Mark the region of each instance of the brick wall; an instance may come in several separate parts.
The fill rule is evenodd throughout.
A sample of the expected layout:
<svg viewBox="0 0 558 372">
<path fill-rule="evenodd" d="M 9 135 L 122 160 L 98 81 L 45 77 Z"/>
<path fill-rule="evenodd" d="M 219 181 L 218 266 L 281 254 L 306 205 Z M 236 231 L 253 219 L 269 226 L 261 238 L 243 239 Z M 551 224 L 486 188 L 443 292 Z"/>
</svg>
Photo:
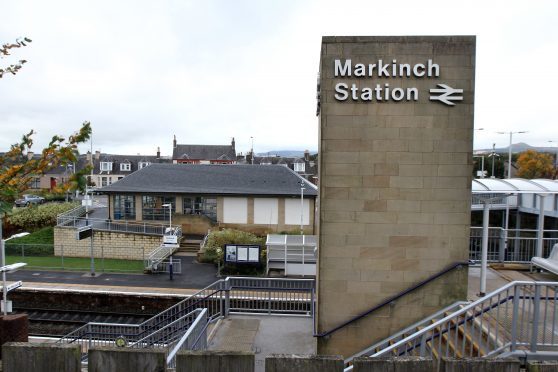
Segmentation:
<svg viewBox="0 0 558 372">
<path fill-rule="evenodd" d="M 93 238 L 94 248 L 94 256 L 108 258 L 136 260 L 142 260 L 152 252 L 155 248 L 159 247 L 162 241 L 162 237 L 137 234 L 129 234 L 110 232 L 96 231 Z M 79 257 L 90 257 L 90 239 L 85 239 L 78 242 L 75 237 L 76 229 L 68 228 L 54 227 L 54 250 L 56 256 Z"/>
</svg>

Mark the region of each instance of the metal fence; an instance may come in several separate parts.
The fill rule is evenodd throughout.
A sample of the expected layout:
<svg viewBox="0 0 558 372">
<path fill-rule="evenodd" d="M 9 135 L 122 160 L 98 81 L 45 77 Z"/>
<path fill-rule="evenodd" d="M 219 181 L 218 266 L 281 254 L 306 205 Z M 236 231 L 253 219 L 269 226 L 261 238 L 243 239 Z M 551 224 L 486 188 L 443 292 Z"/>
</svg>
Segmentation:
<svg viewBox="0 0 558 372">
<path fill-rule="evenodd" d="M 66 244 L 59 244 L 56 254 L 54 244 L 20 244 L 8 242 L 5 245 L 6 259 L 8 263 L 17 262 L 22 262 L 27 263 L 27 268 L 33 269 L 90 271 L 91 265 L 91 261 L 90 257 L 78 257 L 67 255 L 74 250 L 75 246 Z M 143 272 L 144 267 L 143 260 L 123 259 L 114 259 L 105 257 L 105 253 L 108 249 L 112 252 L 120 250 L 123 252 L 121 256 L 125 257 L 126 253 L 131 249 L 138 250 L 138 247 L 120 246 L 96 243 L 93 248 L 94 254 L 94 260 L 96 271 L 105 272 Z M 140 248 L 142 257 L 147 257 L 149 251 L 144 248 Z"/>
<path fill-rule="evenodd" d="M 537 230 L 517 229 L 510 229 L 506 230 L 498 227 L 489 228 L 488 247 L 488 262 L 497 262 L 530 263 L 532 257 L 536 255 L 537 237 Z M 471 227 L 469 251 L 469 259 L 472 261 L 480 261 L 482 248 L 482 227 Z M 543 238 L 543 257 L 548 257 L 552 248 L 558 241 L 558 230 L 545 230 Z M 507 245 L 506 242 L 506 234 L 507 236 Z"/>
<path fill-rule="evenodd" d="M 57 218 L 57 226 L 71 228 L 79 228 L 91 225 L 94 230 L 102 231 L 119 232 L 163 236 L 169 227 L 168 225 L 152 223 L 138 222 L 125 220 L 117 221 L 106 219 L 98 219 L 73 216 L 74 215 L 59 215 Z M 181 237 L 181 230 L 180 226 L 172 226 L 173 230 L 179 232 Z"/>
<path fill-rule="evenodd" d="M 445 357 L 460 358 L 465 357 L 484 357 L 509 356 L 521 352 L 539 353 L 540 354 L 558 352 L 558 282 L 523 282 L 517 281 L 509 284 L 425 327 L 417 328 L 416 332 L 382 349 L 368 355 L 371 357 L 416 356 L 438 359 Z M 348 366 L 344 371 L 351 371 L 353 366 Z"/>
<path fill-rule="evenodd" d="M 313 316 L 315 280 L 307 279 L 259 278 L 230 277 L 216 282 L 140 324 L 135 325 L 119 324 L 89 323 L 75 330 L 57 341 L 61 343 L 81 344 L 85 359 L 88 347 L 114 344 L 117 338 L 124 338 L 128 344 L 137 347 L 151 346 L 164 347 L 168 349 L 195 347 L 204 347 L 206 340 L 193 343 L 186 339 L 180 342 L 189 332 L 203 338 L 202 324 L 198 324 L 199 329 L 190 331 L 195 322 L 194 315 L 198 309 L 205 309 L 203 321 L 205 325 L 219 318 L 224 317 L 231 313 L 250 313 Z M 171 357 L 169 364 L 175 359 Z"/>
</svg>

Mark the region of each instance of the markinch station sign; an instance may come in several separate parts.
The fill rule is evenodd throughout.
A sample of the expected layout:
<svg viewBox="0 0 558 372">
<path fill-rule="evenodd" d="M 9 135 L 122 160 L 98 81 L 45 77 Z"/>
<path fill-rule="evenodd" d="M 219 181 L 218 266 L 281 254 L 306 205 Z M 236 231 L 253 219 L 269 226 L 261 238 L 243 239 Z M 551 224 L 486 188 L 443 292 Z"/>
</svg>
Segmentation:
<svg viewBox="0 0 558 372">
<path fill-rule="evenodd" d="M 440 78 L 440 66 L 429 59 L 424 63 L 409 64 L 405 63 L 398 63 L 395 59 L 388 63 L 380 59 L 375 63 L 365 64 L 361 63 L 353 64 L 351 59 L 340 60 L 334 59 L 334 74 L 336 78 L 342 77 L 353 78 L 427 78 Z M 419 101 L 419 89 L 415 87 L 391 87 L 389 82 L 377 83 L 373 86 L 367 86 L 361 87 L 355 83 L 349 84 L 344 82 L 340 82 L 335 85 L 335 99 L 342 102 L 347 101 L 380 102 L 408 102 Z M 445 84 L 439 83 L 429 91 L 431 101 L 438 101 L 449 106 L 455 106 L 454 101 L 463 101 L 463 89 L 456 89 Z"/>
</svg>

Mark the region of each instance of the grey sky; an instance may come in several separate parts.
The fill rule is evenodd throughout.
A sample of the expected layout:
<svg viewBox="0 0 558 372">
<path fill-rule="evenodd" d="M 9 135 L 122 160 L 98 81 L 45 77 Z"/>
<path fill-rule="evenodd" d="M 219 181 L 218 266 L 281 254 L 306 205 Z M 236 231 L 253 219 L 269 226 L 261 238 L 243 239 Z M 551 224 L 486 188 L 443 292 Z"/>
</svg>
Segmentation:
<svg viewBox="0 0 558 372">
<path fill-rule="evenodd" d="M 549 140 L 558 141 L 558 128 L 555 117 L 556 64 L 558 60 L 558 1 L 404 1 L 392 2 L 370 1 L 94 1 L 53 1 L 12 1 L 3 3 L 0 15 L 0 43 L 9 42 L 22 35 L 33 38 L 29 47 L 15 51 L 13 57 L 0 60 L 2 66 L 22 57 L 29 61 L 17 76 L 6 76 L 0 80 L 0 149 L 5 149 L 27 131 L 35 128 L 37 148 L 45 144 L 52 134 L 68 134 L 77 129 L 84 120 L 91 120 L 94 129 L 93 150 L 125 154 L 152 154 L 159 145 L 163 155 L 170 155 L 173 133 L 180 143 L 226 144 L 235 136 L 238 151 L 248 151 L 252 135 L 256 152 L 283 149 L 317 149 L 317 119 L 315 115 L 315 95 L 321 35 L 436 35 L 477 34 L 476 127 L 486 129 L 475 133 L 475 147 L 506 146 L 510 138 L 495 131 L 526 130 L 530 133 L 514 136 L 514 142 L 526 142 L 533 145 L 547 145 Z"/>
</svg>

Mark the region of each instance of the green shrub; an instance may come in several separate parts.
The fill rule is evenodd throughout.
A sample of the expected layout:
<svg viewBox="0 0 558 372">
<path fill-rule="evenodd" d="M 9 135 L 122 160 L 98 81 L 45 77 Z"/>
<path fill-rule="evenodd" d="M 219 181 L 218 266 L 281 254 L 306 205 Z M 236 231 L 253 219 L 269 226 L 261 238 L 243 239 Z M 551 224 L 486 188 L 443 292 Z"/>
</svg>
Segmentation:
<svg viewBox="0 0 558 372">
<path fill-rule="evenodd" d="M 212 231 L 209 235 L 206 243 L 204 252 L 200 260 L 207 263 L 212 262 L 216 264 L 219 262 L 223 262 L 223 246 L 227 244 L 247 244 L 262 245 L 262 251 L 265 251 L 265 238 L 257 236 L 251 233 L 232 229 L 225 229 L 220 231 Z"/>
<path fill-rule="evenodd" d="M 78 203 L 48 203 L 42 205 L 25 207 L 15 210 L 13 214 L 8 217 L 8 222 L 16 228 L 30 230 L 37 229 L 43 227 L 56 225 L 56 216 L 76 207 Z"/>
</svg>

